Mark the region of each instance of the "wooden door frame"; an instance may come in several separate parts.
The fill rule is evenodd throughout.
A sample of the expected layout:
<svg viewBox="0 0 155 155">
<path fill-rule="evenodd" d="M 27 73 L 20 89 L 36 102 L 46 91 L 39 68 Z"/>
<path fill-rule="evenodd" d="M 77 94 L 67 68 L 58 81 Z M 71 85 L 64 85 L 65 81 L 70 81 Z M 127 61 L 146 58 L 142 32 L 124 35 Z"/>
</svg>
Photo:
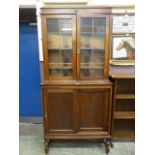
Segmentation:
<svg viewBox="0 0 155 155">
<path fill-rule="evenodd" d="M 67 14 L 69 15 L 42 15 L 41 18 L 42 28 L 42 32 L 43 36 L 42 37 L 43 53 L 44 72 L 44 80 L 67 80 L 76 79 L 76 67 L 77 69 L 76 64 L 76 15 L 71 15 Z M 72 76 L 70 77 L 51 77 L 49 76 L 48 59 L 48 45 L 47 34 L 47 30 L 46 19 L 53 19 L 56 18 L 56 19 L 63 18 L 71 18 L 72 20 Z"/>
<path fill-rule="evenodd" d="M 58 88 L 52 87 L 54 88 L 48 87 L 50 88 L 42 88 L 43 108 L 43 115 L 44 129 L 44 133 L 47 135 L 61 133 L 61 132 L 67 134 L 76 133 L 77 128 L 76 124 L 77 120 L 76 115 L 76 97 L 77 93 L 76 95 L 76 90 L 72 88 Z M 51 93 L 72 93 L 73 97 L 73 119 L 72 117 L 73 129 L 71 130 L 56 130 L 50 131 L 48 125 L 49 118 L 48 117 L 49 112 L 48 109 L 49 111 L 48 103 L 49 105 L 48 99 L 48 95 Z"/>
<path fill-rule="evenodd" d="M 80 102 L 80 99 L 79 94 L 80 96 L 80 91 L 87 92 L 104 92 L 108 93 L 106 94 L 107 97 L 107 94 L 109 94 L 107 98 L 105 99 L 108 100 L 110 101 L 108 103 L 107 101 L 105 102 L 110 104 L 106 104 L 108 110 L 107 111 L 106 116 L 103 117 L 107 117 L 104 119 L 108 119 L 106 121 L 106 125 L 105 125 L 107 130 L 105 131 L 104 130 L 100 131 L 96 131 L 95 133 L 97 134 L 101 132 L 105 132 L 109 133 L 111 132 L 111 127 L 112 111 L 112 89 L 111 85 L 110 87 L 104 87 L 104 86 L 99 88 L 98 87 L 94 88 L 82 88 L 82 87 L 77 89 L 77 101 L 76 105 L 77 111 L 77 132 L 81 132 L 80 129 L 80 106 L 79 108 L 80 104 L 79 106 Z"/>
<path fill-rule="evenodd" d="M 109 53 L 110 47 L 109 49 L 110 43 L 109 45 L 110 41 L 110 16 L 105 14 L 95 14 L 87 13 L 85 14 L 77 13 L 77 51 L 80 50 L 80 37 L 81 39 L 80 34 L 80 18 L 83 17 L 101 17 L 106 18 L 106 24 L 105 28 L 106 26 L 105 39 L 105 44 L 104 42 L 105 48 L 104 63 L 103 69 L 104 69 L 103 73 L 104 71 L 103 79 L 109 79 Z M 89 78 L 80 78 L 80 53 L 77 53 L 77 79 L 91 79 Z"/>
</svg>

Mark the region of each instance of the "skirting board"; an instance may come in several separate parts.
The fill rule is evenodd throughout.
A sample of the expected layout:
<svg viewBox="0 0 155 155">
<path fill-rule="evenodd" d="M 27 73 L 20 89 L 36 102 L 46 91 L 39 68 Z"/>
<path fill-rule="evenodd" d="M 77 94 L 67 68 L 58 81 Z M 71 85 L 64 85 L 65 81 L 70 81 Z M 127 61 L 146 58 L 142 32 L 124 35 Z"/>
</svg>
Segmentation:
<svg viewBox="0 0 155 155">
<path fill-rule="evenodd" d="M 43 117 L 30 117 L 26 116 L 28 117 L 19 117 L 19 123 L 35 123 L 39 124 L 43 123 L 42 118 Z"/>
</svg>

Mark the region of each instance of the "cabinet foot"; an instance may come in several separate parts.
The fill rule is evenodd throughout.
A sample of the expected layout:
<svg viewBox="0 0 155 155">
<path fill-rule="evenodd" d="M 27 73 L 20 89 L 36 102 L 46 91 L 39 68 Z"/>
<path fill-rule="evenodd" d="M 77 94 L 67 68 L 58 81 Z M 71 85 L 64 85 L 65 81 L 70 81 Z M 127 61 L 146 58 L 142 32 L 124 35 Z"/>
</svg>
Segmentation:
<svg viewBox="0 0 155 155">
<path fill-rule="evenodd" d="M 109 147 L 111 144 L 111 139 L 105 139 L 104 142 L 105 147 L 105 151 L 106 155 L 108 155 L 110 150 Z"/>
<path fill-rule="evenodd" d="M 112 142 L 112 140 L 110 140 L 110 147 L 113 148 L 114 146 Z"/>
<path fill-rule="evenodd" d="M 45 148 L 45 152 L 47 155 L 49 148 L 49 139 L 45 139 L 44 142 Z"/>
</svg>

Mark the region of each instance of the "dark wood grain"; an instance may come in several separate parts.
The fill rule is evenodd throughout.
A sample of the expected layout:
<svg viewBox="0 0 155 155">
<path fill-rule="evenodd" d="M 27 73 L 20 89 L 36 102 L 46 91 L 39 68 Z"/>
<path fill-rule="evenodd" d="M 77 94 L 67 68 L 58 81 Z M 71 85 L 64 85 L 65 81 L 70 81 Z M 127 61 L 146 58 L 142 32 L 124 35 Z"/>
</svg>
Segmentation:
<svg viewBox="0 0 155 155">
<path fill-rule="evenodd" d="M 107 103 L 107 97 L 109 102 L 109 95 L 111 94 L 107 94 L 106 89 L 105 90 L 103 89 L 99 90 L 95 89 L 91 90 L 89 89 L 87 90 L 79 90 L 79 129 L 83 131 L 99 131 L 97 130 L 106 131 L 107 129 L 107 124 L 108 126 L 107 119 L 108 107 L 106 103 Z"/>
<path fill-rule="evenodd" d="M 77 85 L 73 84 L 71 86 L 58 84 L 52 85 L 50 84 L 46 85 L 42 85 L 43 93 L 43 98 L 44 120 L 44 128 L 45 128 L 44 132 L 45 138 L 50 139 L 59 139 L 72 140 L 70 139 L 84 140 L 91 139 L 89 140 L 97 139 L 95 140 L 104 139 L 110 139 L 111 113 L 111 108 L 112 104 L 111 100 L 112 94 L 112 83 L 103 81 L 103 83 L 98 85 L 94 83 L 88 85 L 86 81 Z"/>
<path fill-rule="evenodd" d="M 110 54 L 109 54 L 110 40 L 110 20 L 109 16 L 106 16 L 106 32 L 105 36 L 106 34 L 105 47 L 105 53 L 104 68 L 104 79 L 109 79 L 109 60 Z"/>
<path fill-rule="evenodd" d="M 49 130 L 50 132 L 54 131 L 58 131 L 73 130 L 74 125 L 73 124 L 74 116 L 73 112 L 74 106 L 74 98 L 73 92 L 69 92 L 64 90 L 62 93 L 60 89 L 58 92 L 50 92 L 48 95 L 48 113 L 47 111 L 48 118 L 48 122 Z"/>
</svg>

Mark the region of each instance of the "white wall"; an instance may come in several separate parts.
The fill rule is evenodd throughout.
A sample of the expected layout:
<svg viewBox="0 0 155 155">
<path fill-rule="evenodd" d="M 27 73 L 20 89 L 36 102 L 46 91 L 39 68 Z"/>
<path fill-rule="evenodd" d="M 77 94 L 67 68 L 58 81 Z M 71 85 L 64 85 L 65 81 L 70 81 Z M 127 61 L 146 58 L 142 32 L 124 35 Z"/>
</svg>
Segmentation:
<svg viewBox="0 0 155 155">
<path fill-rule="evenodd" d="M 80 2 L 78 3 L 82 2 L 87 3 L 89 5 L 133 5 L 135 4 L 135 0 L 19 0 L 19 5 L 22 6 L 35 6 L 36 4 L 36 2 L 41 2 L 46 1 L 54 3 L 74 3 L 78 2 L 76 3 Z"/>
<path fill-rule="evenodd" d="M 19 2 L 18 3 L 20 8 L 32 8 L 36 7 L 36 0 L 19 0 Z"/>
<path fill-rule="evenodd" d="M 135 4 L 135 0 L 89 0 L 88 5 L 134 5 Z"/>
</svg>

